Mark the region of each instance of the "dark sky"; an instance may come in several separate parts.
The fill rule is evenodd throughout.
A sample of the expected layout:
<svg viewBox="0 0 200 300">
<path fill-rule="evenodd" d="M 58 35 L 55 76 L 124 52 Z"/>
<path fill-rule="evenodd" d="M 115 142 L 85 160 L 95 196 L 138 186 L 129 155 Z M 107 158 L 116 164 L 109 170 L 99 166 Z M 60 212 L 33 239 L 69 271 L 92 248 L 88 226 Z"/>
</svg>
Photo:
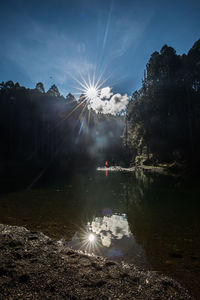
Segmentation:
<svg viewBox="0 0 200 300">
<path fill-rule="evenodd" d="M 140 87 L 145 66 L 152 52 L 159 50 L 165 44 L 174 47 L 178 54 L 187 53 L 195 41 L 200 38 L 200 1 L 188 0 L 159 1 L 127 0 L 42 0 L 38 1 L 24 0 L 13 0 L 7 1 L 1 0 L 0 11 L 1 44 L 0 49 L 0 81 L 12 80 L 28 87 L 34 87 L 37 81 L 42 81 L 46 89 L 55 82 L 59 89 L 65 96 L 69 91 L 74 92 L 74 86 L 78 86 L 71 76 L 80 78 L 79 71 L 85 77 L 89 71 L 90 76 L 95 72 L 98 77 L 103 71 L 102 80 L 109 78 L 103 86 L 111 86 L 116 92 L 132 94 L 134 90 Z"/>
</svg>

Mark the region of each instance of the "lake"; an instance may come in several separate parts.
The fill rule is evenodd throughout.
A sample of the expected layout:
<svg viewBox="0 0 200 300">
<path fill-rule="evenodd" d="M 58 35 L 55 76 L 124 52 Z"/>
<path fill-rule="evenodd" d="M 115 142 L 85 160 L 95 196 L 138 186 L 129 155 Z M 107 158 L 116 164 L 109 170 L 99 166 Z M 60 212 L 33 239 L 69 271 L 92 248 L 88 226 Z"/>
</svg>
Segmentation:
<svg viewBox="0 0 200 300">
<path fill-rule="evenodd" d="M 40 231 L 56 239 L 64 239 L 67 245 L 73 248 L 129 263 L 133 263 L 141 268 L 159 271 L 174 278 L 191 291 L 197 297 L 200 293 L 200 241 L 199 237 L 200 227 L 199 211 L 200 207 L 200 186 L 198 180 L 168 176 L 155 173 L 133 172 L 112 172 L 96 171 L 89 174 L 77 174 L 70 177 L 58 179 L 44 184 L 39 183 L 31 188 L 22 188 L 9 193 L 3 190 L 4 179 L 1 179 L 0 210 L 0 222 L 13 225 L 22 225 L 32 230 Z"/>
</svg>

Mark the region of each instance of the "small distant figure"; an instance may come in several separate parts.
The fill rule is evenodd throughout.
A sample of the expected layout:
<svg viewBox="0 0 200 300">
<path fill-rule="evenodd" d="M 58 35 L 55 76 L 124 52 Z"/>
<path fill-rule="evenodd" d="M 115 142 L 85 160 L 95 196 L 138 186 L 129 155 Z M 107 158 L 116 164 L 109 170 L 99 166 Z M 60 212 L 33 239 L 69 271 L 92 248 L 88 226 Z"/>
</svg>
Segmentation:
<svg viewBox="0 0 200 300">
<path fill-rule="evenodd" d="M 105 164 L 106 167 L 108 167 L 108 161 L 106 161 Z"/>
</svg>

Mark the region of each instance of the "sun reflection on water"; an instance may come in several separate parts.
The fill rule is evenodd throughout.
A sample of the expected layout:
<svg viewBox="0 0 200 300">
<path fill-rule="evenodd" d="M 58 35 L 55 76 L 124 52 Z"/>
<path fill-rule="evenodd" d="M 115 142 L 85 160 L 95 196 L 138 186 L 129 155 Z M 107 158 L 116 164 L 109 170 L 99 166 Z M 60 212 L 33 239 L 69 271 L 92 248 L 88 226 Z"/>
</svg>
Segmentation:
<svg viewBox="0 0 200 300">
<path fill-rule="evenodd" d="M 146 256 L 144 251 L 140 245 L 138 245 L 133 235 L 130 230 L 126 214 L 108 214 L 107 212 L 113 212 L 106 208 L 106 213 L 103 217 L 94 217 L 92 221 L 87 223 L 84 230 L 83 229 L 79 232 L 75 234 L 72 240 L 68 244 L 68 246 L 74 249 L 81 250 L 91 254 L 99 255 L 113 259 L 118 259 L 120 260 L 129 255 L 135 257 L 135 259 L 139 259 L 141 264 L 144 266 L 146 263 Z"/>
<path fill-rule="evenodd" d="M 94 242 L 95 238 L 94 234 L 90 233 L 92 234 L 89 234 L 88 240 L 90 241 L 88 242 Z"/>
</svg>

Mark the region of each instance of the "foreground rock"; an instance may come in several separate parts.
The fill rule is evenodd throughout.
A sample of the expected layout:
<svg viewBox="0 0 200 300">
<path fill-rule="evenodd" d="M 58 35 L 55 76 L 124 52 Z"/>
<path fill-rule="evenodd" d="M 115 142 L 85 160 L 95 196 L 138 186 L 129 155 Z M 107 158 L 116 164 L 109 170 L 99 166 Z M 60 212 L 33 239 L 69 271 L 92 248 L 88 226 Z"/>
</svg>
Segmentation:
<svg viewBox="0 0 200 300">
<path fill-rule="evenodd" d="M 54 241 L 41 233 L 31 232 L 22 227 L 10 226 L 0 224 L 0 299 L 104 299 L 193 299 L 186 290 L 181 287 L 178 283 L 171 279 L 154 272 L 148 272 L 140 271 L 132 265 L 121 264 L 98 257 L 89 256 L 85 254 L 74 251 L 68 248 L 60 242 Z"/>
</svg>

